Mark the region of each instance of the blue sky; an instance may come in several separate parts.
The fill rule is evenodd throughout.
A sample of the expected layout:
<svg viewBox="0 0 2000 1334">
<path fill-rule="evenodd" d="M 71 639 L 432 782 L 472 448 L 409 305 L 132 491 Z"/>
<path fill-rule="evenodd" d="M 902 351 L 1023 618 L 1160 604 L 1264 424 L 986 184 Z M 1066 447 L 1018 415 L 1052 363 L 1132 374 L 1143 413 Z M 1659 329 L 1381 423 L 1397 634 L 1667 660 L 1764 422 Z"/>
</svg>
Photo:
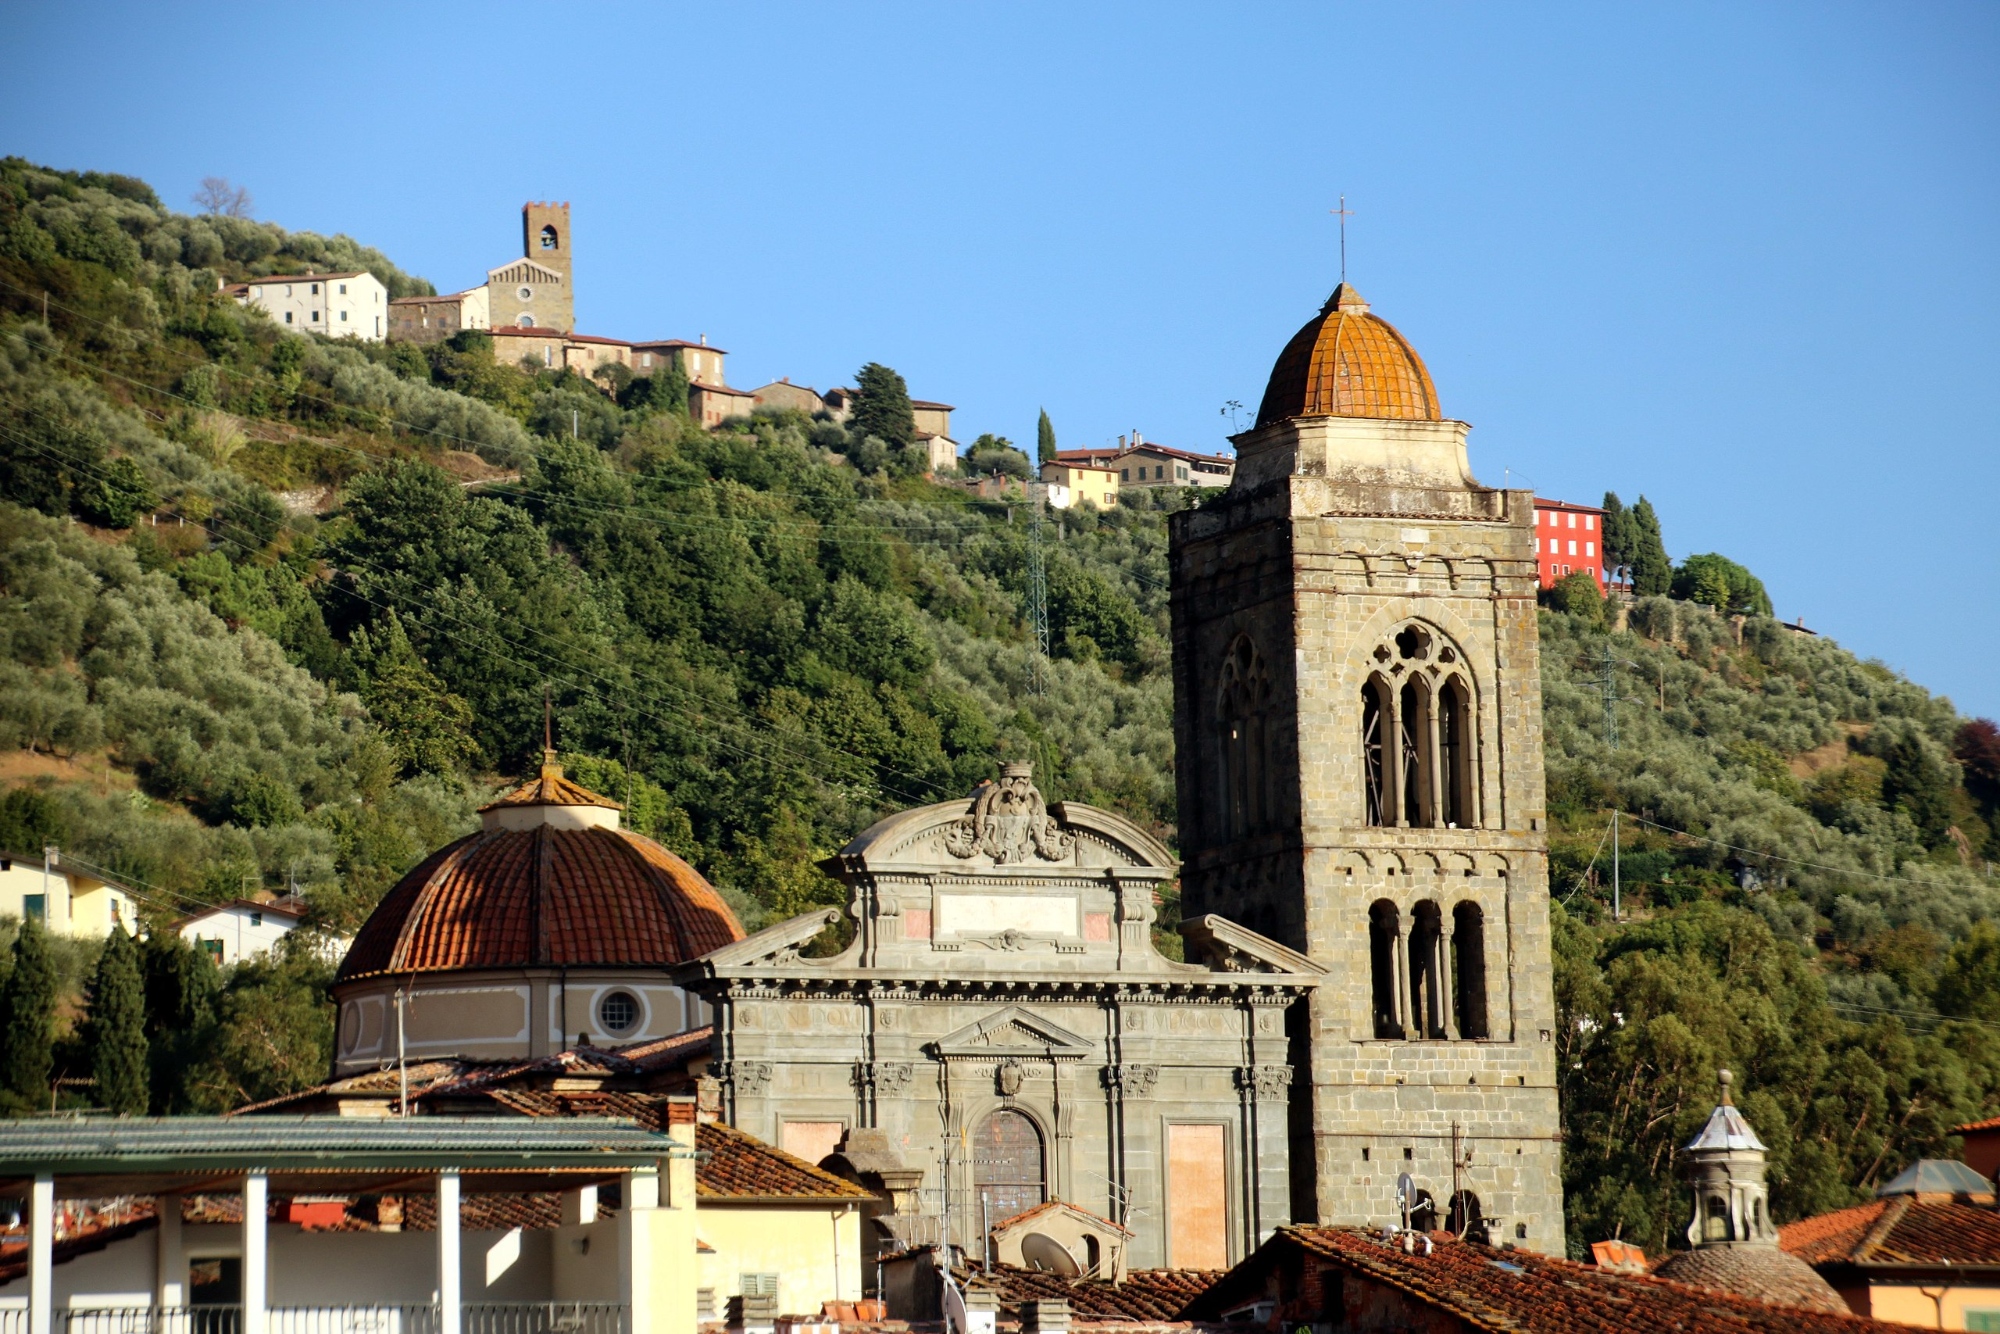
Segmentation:
<svg viewBox="0 0 2000 1334">
<path fill-rule="evenodd" d="M 1028 438 L 1044 405 L 1066 446 L 1102 443 L 1129 429 L 1187 449 L 1222 448 L 1228 399 L 1254 408 L 1275 353 L 1338 279 L 1333 204 L 1349 198 L 1349 278 L 1427 357 L 1448 414 L 1470 421 L 1476 471 L 1564 499 L 1651 496 L 1674 555 L 1720 549 L 1763 576 L 1779 609 L 1986 715 L 1999 714 L 2000 278 L 2000 8 L 1989 4 L 1309 5 L 570 6 L 534 5 L 23 5 L 10 8 L 9 78 L 0 85 L 0 148 L 57 166 L 136 172 L 179 206 L 203 175 L 224 174 L 253 190 L 259 215 L 293 228 L 352 234 L 449 290 L 518 252 L 520 203 L 534 197 L 573 202 L 579 327 L 608 335 L 708 337 L 731 352 L 731 382 L 845 383 L 867 359 L 903 370 L 916 394 L 958 404 L 953 434 Z"/>
</svg>

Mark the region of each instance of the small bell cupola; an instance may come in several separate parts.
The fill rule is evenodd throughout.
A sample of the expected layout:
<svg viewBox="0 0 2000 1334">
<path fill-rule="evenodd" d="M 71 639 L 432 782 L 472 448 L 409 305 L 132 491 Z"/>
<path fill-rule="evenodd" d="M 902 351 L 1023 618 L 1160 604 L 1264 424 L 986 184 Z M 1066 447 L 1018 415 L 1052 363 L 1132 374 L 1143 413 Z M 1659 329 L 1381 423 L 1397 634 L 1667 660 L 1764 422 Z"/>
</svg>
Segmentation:
<svg viewBox="0 0 2000 1334">
<path fill-rule="evenodd" d="M 1734 1077 L 1729 1070 L 1719 1070 L 1720 1100 L 1703 1129 L 1685 1148 L 1682 1173 L 1694 1193 L 1694 1213 L 1686 1235 L 1693 1248 L 1748 1245 L 1775 1247 L 1779 1237 L 1770 1217 L 1765 1172 L 1767 1148 L 1732 1102 L 1730 1087 Z"/>
</svg>

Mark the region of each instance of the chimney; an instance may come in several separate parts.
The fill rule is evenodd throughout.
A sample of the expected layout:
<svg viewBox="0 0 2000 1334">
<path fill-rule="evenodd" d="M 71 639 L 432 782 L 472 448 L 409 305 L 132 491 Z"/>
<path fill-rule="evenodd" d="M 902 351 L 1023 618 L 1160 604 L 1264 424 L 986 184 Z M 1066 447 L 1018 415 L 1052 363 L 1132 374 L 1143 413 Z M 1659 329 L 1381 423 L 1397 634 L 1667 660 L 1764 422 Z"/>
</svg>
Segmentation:
<svg viewBox="0 0 2000 1334">
<path fill-rule="evenodd" d="M 699 334 L 699 341 L 701 346 L 706 347 L 707 345 L 707 338 L 705 333 Z"/>
</svg>

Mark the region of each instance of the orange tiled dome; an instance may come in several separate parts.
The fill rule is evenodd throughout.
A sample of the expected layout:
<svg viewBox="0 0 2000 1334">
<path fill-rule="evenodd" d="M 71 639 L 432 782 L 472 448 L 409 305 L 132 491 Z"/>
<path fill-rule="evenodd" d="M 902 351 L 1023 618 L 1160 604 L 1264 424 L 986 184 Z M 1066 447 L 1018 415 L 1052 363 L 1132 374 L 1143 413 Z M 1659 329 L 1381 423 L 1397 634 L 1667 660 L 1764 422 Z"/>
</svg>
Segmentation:
<svg viewBox="0 0 2000 1334">
<path fill-rule="evenodd" d="M 1420 356 L 1393 326 L 1372 313 L 1358 292 L 1345 283 L 1337 287 L 1319 313 L 1292 337 L 1275 364 L 1256 419 L 1257 428 L 1293 417 L 1337 416 L 1439 421 L 1442 416 L 1435 388 Z"/>
<path fill-rule="evenodd" d="M 371 913 L 341 965 L 338 982 L 382 975 L 499 968 L 583 966 L 664 966 L 691 959 L 744 937 L 739 925 L 715 889 L 686 862 L 653 840 L 605 823 L 570 829 L 553 822 L 507 828 L 489 815 L 485 829 L 437 852 L 405 876 Z M 549 764 L 539 779 L 486 808 L 489 813 L 537 806 L 617 810 L 618 805 L 563 778 L 560 769 Z"/>
</svg>

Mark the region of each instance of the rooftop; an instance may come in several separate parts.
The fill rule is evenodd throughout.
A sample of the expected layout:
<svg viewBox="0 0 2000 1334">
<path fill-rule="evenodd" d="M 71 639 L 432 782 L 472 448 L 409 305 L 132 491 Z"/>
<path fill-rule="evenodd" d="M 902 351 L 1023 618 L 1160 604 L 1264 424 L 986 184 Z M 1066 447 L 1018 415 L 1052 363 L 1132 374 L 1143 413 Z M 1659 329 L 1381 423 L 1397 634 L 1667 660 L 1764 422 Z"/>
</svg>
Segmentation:
<svg viewBox="0 0 2000 1334">
<path fill-rule="evenodd" d="M 697 1169 L 697 1200 L 749 1203 L 812 1201 L 856 1202 L 877 1200 L 874 1193 L 729 1126 L 710 1122 L 697 1126 L 697 1147 L 703 1155 Z"/>
<path fill-rule="evenodd" d="M 1059 1298 L 1068 1300 L 1073 1318 L 1094 1321 L 1166 1322 L 1175 1320 L 1179 1312 L 1221 1278 L 1223 1270 L 1130 1270 L 1122 1282 L 1091 1278 L 1074 1278 L 997 1263 L 988 1274 L 972 1268 L 954 1271 L 970 1290 L 993 1292 L 1004 1306 L 1037 1299 Z"/>
<path fill-rule="evenodd" d="M 257 286 L 281 283 L 320 282 L 357 278 L 367 271 L 341 271 L 337 272 L 253 277 L 244 281 L 243 286 Z"/>
<path fill-rule="evenodd" d="M 1950 1201 L 1926 1201 L 1910 1195 L 1898 1195 L 1802 1220 L 1779 1229 L 1782 1249 L 1811 1265 L 2000 1267 L 2000 1213 L 1992 1205 Z"/>
<path fill-rule="evenodd" d="M 1429 1234 L 1431 1254 L 1404 1252 L 1400 1245 L 1362 1229 L 1296 1226 L 1281 1228 L 1264 1245 L 1181 1311 L 1182 1319 L 1211 1320 L 1248 1302 L 1266 1300 L 1266 1282 L 1281 1254 L 1301 1251 L 1475 1329 L 1530 1334 L 1575 1334 L 1606 1330 L 1727 1330 L 1742 1334 L 1906 1334 L 1907 1327 L 1840 1314 L 1774 1304 L 1643 1275 L 1603 1269 L 1525 1251 L 1495 1249 L 1440 1233 Z M 1275 1313 L 1289 1327 L 1289 1312 Z"/>
</svg>

